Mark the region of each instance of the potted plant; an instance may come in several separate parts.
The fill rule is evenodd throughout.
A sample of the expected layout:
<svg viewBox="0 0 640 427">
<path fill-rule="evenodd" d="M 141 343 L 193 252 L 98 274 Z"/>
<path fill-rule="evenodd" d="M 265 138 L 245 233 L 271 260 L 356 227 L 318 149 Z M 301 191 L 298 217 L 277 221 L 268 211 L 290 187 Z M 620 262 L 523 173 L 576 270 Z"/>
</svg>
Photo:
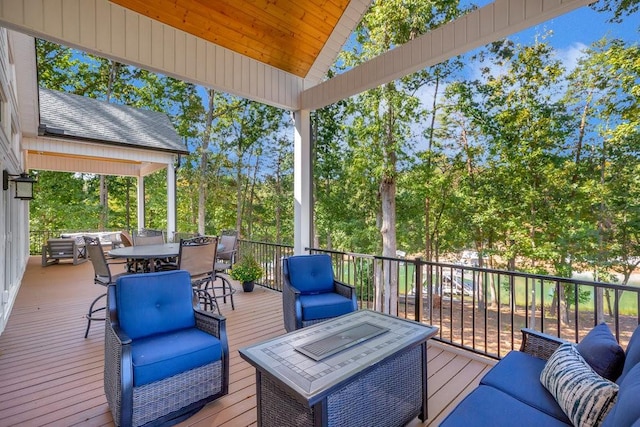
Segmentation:
<svg viewBox="0 0 640 427">
<path fill-rule="evenodd" d="M 260 265 L 252 255 L 245 255 L 240 258 L 239 261 L 234 264 L 229 275 L 234 279 L 242 283 L 243 289 L 246 292 L 251 292 L 254 287 L 254 281 L 262 277 L 263 272 Z"/>
</svg>

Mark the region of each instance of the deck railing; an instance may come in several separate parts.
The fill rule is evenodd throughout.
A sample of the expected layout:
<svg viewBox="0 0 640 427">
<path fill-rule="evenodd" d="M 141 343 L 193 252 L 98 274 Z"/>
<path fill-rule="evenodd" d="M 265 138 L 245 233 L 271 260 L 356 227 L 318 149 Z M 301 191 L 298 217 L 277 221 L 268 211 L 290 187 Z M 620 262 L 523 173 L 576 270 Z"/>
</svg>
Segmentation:
<svg viewBox="0 0 640 427">
<path fill-rule="evenodd" d="M 402 317 L 437 326 L 439 330 L 436 339 L 489 357 L 500 358 L 510 350 L 519 348 L 521 336 L 520 328 L 528 327 L 572 341 L 579 341 L 597 322 L 606 322 L 622 345 L 627 343 L 631 334 L 640 321 L 640 287 L 525 273 L 411 259 L 393 258 L 312 248 L 311 253 L 328 253 L 332 258 L 336 278 L 355 287 L 361 308 L 385 311 L 385 305 L 392 305 L 392 312 Z M 254 241 L 240 240 L 239 255 L 251 252 L 263 267 L 264 275 L 257 283 L 271 289 L 282 291 L 281 259 L 293 254 L 293 246 Z M 30 246 L 32 255 L 39 255 L 43 244 L 48 238 L 59 237 L 60 231 L 31 231 Z M 384 291 L 386 285 L 397 290 L 387 302 Z"/>
<path fill-rule="evenodd" d="M 311 253 L 328 253 L 332 258 L 336 278 L 356 287 L 360 307 L 383 311 L 386 302 L 382 291 L 387 283 L 393 283 L 398 292 L 390 300 L 397 308 L 391 311 L 402 317 L 433 325 L 439 328 L 437 339 L 476 353 L 499 359 L 511 350 L 519 348 L 521 337 L 520 329 L 527 327 L 577 342 L 597 323 L 606 322 L 622 345 L 627 343 L 631 334 L 640 321 L 640 288 L 609 283 L 475 267 L 455 264 L 428 262 L 418 259 L 393 258 L 312 248 Z M 240 244 L 240 256 L 247 251 L 253 253 L 263 267 L 265 275 L 259 283 L 271 289 L 282 290 L 281 258 L 293 254 L 293 248 L 289 246 L 242 240 Z"/>
</svg>

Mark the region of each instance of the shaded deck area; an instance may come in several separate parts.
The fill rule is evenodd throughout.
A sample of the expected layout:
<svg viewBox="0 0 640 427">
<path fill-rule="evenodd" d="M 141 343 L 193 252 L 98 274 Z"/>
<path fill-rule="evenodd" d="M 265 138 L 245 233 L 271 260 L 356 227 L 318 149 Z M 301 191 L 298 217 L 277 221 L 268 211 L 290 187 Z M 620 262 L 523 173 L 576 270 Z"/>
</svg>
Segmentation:
<svg viewBox="0 0 640 427">
<path fill-rule="evenodd" d="M 39 257 L 31 257 L 17 300 L 6 328 L 0 337 L 0 426 L 46 426 L 112 426 L 113 422 L 103 393 L 103 327 L 101 323 L 94 323 L 87 339 L 83 338 L 86 322 L 84 316 L 92 299 L 104 291 L 102 287 L 93 284 L 93 271 L 90 263 L 75 265 L 65 263 L 42 268 Z M 240 286 L 235 298 L 235 310 L 231 310 L 231 303 L 221 304 L 222 313 L 226 316 L 230 353 L 230 389 L 228 395 L 209 405 L 179 426 L 205 426 L 228 427 L 256 425 L 255 369 L 239 357 L 238 349 L 284 333 L 280 293 L 257 286 L 253 293 L 243 293 Z M 428 351 L 428 367 L 429 419 L 423 424 L 416 419 L 409 426 L 437 425 L 448 413 L 478 382 L 492 362 L 469 353 L 432 341 Z"/>
</svg>

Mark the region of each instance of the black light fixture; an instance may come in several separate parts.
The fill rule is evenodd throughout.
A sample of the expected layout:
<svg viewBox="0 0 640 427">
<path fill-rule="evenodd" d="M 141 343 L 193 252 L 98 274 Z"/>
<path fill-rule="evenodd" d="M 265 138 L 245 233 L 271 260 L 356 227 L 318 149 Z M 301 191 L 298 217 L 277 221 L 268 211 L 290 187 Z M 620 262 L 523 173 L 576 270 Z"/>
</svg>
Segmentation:
<svg viewBox="0 0 640 427">
<path fill-rule="evenodd" d="M 3 170 L 3 190 L 9 190 L 9 181 L 15 182 L 15 198 L 23 200 L 29 200 L 33 199 L 33 184 L 37 181 L 28 174 L 23 172 L 18 175 L 9 174 L 7 170 Z M 16 177 L 12 179 L 10 177 Z"/>
</svg>

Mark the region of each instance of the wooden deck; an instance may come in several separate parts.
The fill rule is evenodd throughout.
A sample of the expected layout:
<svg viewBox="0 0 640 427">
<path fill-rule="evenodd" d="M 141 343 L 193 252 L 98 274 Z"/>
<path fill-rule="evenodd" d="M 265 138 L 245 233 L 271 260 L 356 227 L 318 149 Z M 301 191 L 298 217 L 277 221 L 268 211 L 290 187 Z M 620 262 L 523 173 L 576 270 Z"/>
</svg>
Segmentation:
<svg viewBox="0 0 640 427">
<path fill-rule="evenodd" d="M 16 303 L 6 328 L 0 337 L 0 426 L 112 426 L 113 422 L 103 392 L 103 325 L 95 322 L 87 339 L 83 338 L 86 322 L 84 314 L 93 298 L 103 292 L 103 288 L 93 284 L 93 271 L 90 262 L 79 265 L 65 264 L 41 267 L 39 257 L 31 257 Z M 229 302 L 222 305 L 222 312 L 227 318 L 227 328 L 230 350 L 230 389 L 228 395 L 211 403 L 180 426 L 247 426 L 256 424 L 255 370 L 239 356 L 237 349 L 284 333 L 280 293 L 257 286 L 254 292 L 245 294 L 240 290 L 235 297 L 235 308 L 232 312 Z M 428 349 L 429 395 L 429 419 L 423 424 L 416 419 L 409 426 L 438 425 L 455 404 L 477 384 L 481 376 L 489 369 L 491 362 L 471 354 L 433 341 Z"/>
</svg>

